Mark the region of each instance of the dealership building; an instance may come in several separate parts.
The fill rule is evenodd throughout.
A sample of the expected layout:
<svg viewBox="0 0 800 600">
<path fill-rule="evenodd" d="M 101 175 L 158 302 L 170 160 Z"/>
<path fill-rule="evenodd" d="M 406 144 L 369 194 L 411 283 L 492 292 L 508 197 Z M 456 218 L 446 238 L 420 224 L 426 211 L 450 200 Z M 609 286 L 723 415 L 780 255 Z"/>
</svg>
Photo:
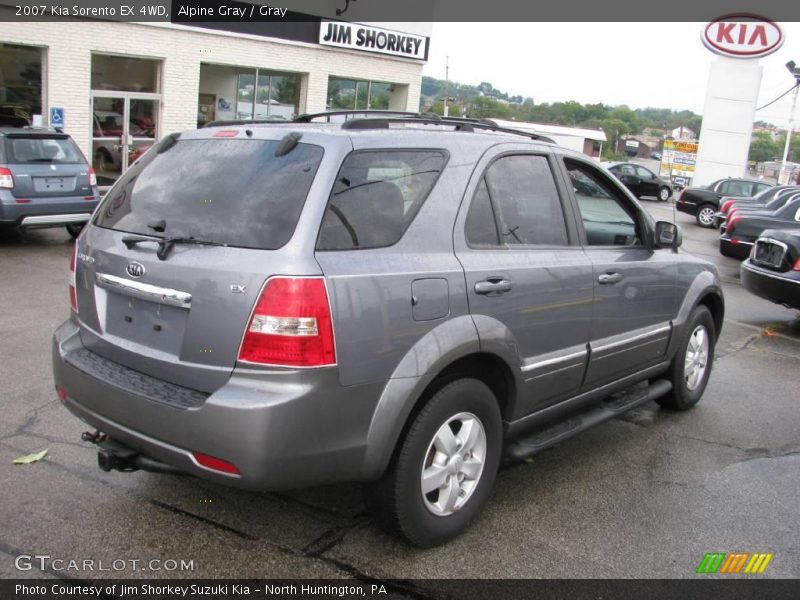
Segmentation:
<svg viewBox="0 0 800 600">
<path fill-rule="evenodd" d="M 422 69 L 429 52 L 431 23 L 356 24 L 305 16 L 297 21 L 240 22 L 236 23 L 207 22 L 187 24 L 65 20 L 53 22 L 18 22 L 0 31 L 0 121 L 4 124 L 38 124 L 60 126 L 71 135 L 94 164 L 101 183 L 110 184 L 152 141 L 169 133 L 194 128 L 215 120 L 242 119 L 289 119 L 298 114 L 340 109 L 383 109 L 417 111 L 419 104 Z"/>
</svg>

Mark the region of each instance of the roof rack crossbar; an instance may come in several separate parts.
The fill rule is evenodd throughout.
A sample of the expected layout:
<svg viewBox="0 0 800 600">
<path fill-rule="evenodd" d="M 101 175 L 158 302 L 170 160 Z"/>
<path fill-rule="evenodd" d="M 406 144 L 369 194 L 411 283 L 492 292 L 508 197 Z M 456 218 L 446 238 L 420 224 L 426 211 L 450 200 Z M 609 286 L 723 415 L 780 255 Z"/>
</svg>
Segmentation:
<svg viewBox="0 0 800 600">
<path fill-rule="evenodd" d="M 551 138 L 531 132 L 499 126 L 491 120 L 485 119 L 465 119 L 454 117 L 440 117 L 434 118 L 418 115 L 409 117 L 365 118 L 359 119 L 351 119 L 341 124 L 342 129 L 353 129 L 357 130 L 374 129 L 388 129 L 393 124 L 401 124 L 405 123 L 414 124 L 446 125 L 454 127 L 455 131 L 472 132 L 476 130 L 495 132 L 521 136 L 538 141 L 554 143 Z"/>
<path fill-rule="evenodd" d="M 373 115 L 385 117 L 391 116 L 408 117 L 413 117 L 420 114 L 418 113 L 403 111 L 380 110 L 370 109 L 362 110 L 347 110 L 329 111 L 317 113 L 312 113 L 300 115 L 292 120 L 297 123 L 311 123 L 315 119 L 322 118 L 326 118 L 326 122 L 330 122 L 330 117 L 335 116 L 366 115 Z"/>
</svg>

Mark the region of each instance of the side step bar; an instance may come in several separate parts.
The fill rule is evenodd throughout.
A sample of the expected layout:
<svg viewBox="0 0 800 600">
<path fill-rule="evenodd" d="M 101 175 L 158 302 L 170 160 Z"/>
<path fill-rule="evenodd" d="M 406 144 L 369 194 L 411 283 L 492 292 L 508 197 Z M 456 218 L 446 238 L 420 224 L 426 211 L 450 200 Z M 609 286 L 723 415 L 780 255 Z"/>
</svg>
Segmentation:
<svg viewBox="0 0 800 600">
<path fill-rule="evenodd" d="M 648 387 L 635 386 L 621 393 L 613 395 L 599 405 L 566 421 L 561 422 L 527 436 L 515 440 L 510 443 L 505 452 L 507 457 L 513 460 L 522 460 L 540 452 L 590 428 L 612 419 L 632 409 L 669 392 L 672 388 L 672 384 L 667 380 L 661 379 L 652 382 Z"/>
</svg>

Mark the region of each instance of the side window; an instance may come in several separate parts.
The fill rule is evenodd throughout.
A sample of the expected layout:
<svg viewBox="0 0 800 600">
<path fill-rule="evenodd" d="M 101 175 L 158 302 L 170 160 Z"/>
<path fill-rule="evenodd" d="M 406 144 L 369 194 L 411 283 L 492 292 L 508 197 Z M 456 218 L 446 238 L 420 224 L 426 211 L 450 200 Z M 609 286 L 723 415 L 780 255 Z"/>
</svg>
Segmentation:
<svg viewBox="0 0 800 600">
<path fill-rule="evenodd" d="M 767 184 L 759 183 L 755 185 L 755 190 L 753 195 L 756 195 L 768 189 L 770 189 L 771 186 Z"/>
<path fill-rule="evenodd" d="M 718 183 L 715 187 L 715 191 L 724 195 L 730 194 L 730 187 L 731 181 L 723 181 Z"/>
<path fill-rule="evenodd" d="M 622 165 L 620 168 L 621 173 L 625 175 L 629 175 L 634 176 L 636 175 L 635 169 L 630 165 Z"/>
<path fill-rule="evenodd" d="M 485 178 L 482 178 L 473 198 L 467 217 L 465 232 L 468 244 L 472 246 L 500 246 L 500 241 L 496 218 L 486 184 Z"/>
<path fill-rule="evenodd" d="M 531 155 L 514 155 L 502 157 L 490 165 L 484 176 L 485 188 L 495 212 L 500 245 L 568 245 L 568 239 L 563 210 L 549 163 L 545 156 Z M 480 200 L 481 191 L 479 187 L 475 200 Z"/>
<path fill-rule="evenodd" d="M 380 150 L 352 152 L 344 161 L 336 179 L 323 219 L 317 243 L 317 250 L 342 250 L 375 248 L 393 245 L 400 239 L 411 223 L 433 187 L 446 162 L 446 154 L 441 151 Z"/>
<path fill-rule="evenodd" d="M 636 167 L 637 174 L 641 179 L 645 180 L 649 180 L 653 178 L 653 176 L 651 172 L 645 169 L 640 167 Z"/>
<path fill-rule="evenodd" d="M 564 159 L 575 195 L 589 245 L 614 246 L 630 246 L 640 244 L 642 239 L 634 212 L 610 181 L 595 169 L 580 162 Z"/>
</svg>

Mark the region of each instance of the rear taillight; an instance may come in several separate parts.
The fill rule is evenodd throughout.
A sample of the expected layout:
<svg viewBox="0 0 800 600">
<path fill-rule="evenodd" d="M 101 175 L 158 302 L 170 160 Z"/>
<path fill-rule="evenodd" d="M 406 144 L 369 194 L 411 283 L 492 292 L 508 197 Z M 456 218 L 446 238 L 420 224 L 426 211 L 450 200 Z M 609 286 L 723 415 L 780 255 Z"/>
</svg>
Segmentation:
<svg viewBox="0 0 800 600">
<path fill-rule="evenodd" d="M 720 209 L 722 213 L 727 213 L 733 203 L 733 200 L 726 200 L 726 201 L 722 203 Z"/>
<path fill-rule="evenodd" d="M 733 215 L 728 218 L 726 232 L 729 236 L 734 229 L 735 225 L 743 218 L 739 215 Z"/>
<path fill-rule="evenodd" d="M 89 180 L 90 186 L 94 187 L 97 186 L 97 177 L 93 167 L 89 167 Z"/>
<path fill-rule="evenodd" d="M 9 169 L 4 167 L 0 167 L 0 188 L 5 189 L 14 189 L 14 182 L 12 174 Z"/>
<path fill-rule="evenodd" d="M 237 467 L 233 464 L 224 460 L 198 452 L 192 452 L 193 456 L 197 462 L 199 464 L 209 469 L 230 474 L 239 475 L 240 473 Z"/>
<path fill-rule="evenodd" d="M 678 197 L 678 201 L 682 201 L 684 196 L 686 192 L 686 189 L 683 189 Z"/>
<path fill-rule="evenodd" d="M 76 270 L 77 248 L 77 241 L 73 246 L 70 262 L 69 281 L 69 291 L 70 305 L 73 312 L 78 313 L 76 286 Z"/>
<path fill-rule="evenodd" d="M 793 271 L 800 271 L 800 256 L 795 262 L 792 268 Z"/>
<path fill-rule="evenodd" d="M 243 339 L 239 354 L 239 360 L 253 363 L 300 367 L 313 367 L 331 365 L 336 363 L 333 328 L 325 281 L 321 278 L 302 278 L 274 277 L 267 281 L 257 302 Z"/>
</svg>

